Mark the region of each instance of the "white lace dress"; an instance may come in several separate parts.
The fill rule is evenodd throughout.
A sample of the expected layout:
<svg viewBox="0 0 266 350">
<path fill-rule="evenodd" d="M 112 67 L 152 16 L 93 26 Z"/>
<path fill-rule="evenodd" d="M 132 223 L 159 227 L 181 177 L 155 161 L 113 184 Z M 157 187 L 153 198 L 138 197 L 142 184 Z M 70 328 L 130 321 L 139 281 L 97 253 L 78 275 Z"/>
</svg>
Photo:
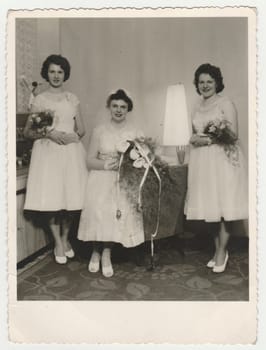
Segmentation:
<svg viewBox="0 0 266 350">
<path fill-rule="evenodd" d="M 78 239 L 85 241 L 118 242 L 127 247 L 134 247 L 144 242 L 144 235 L 142 214 L 136 211 L 136 209 L 129 201 L 122 188 L 118 196 L 117 187 L 117 171 L 97 170 L 92 170 L 89 172 L 85 198 L 84 207 L 81 214 L 80 223 L 78 233 Z M 117 131 L 110 122 L 99 126 L 94 129 L 94 136 L 98 141 L 98 158 L 105 160 L 119 157 L 115 146 L 122 140 L 126 140 L 128 134 L 131 139 L 136 137 L 140 134 L 134 127 L 129 124 Z M 121 217 L 117 219 L 117 209 L 121 210 Z"/>
<path fill-rule="evenodd" d="M 188 220 L 204 220 L 207 222 L 220 222 L 222 217 L 225 221 L 239 220 L 248 218 L 248 192 L 247 171 L 244 158 L 240 148 L 238 145 L 238 165 L 234 165 L 227 156 L 222 146 L 215 144 L 209 146 L 197 147 L 191 146 L 190 155 L 188 177 L 188 188 L 185 206 L 185 213 Z M 219 97 L 211 106 L 205 107 L 201 103 L 196 107 L 193 118 L 193 127 L 197 133 L 202 133 L 209 121 L 219 119 L 228 119 L 223 110 L 222 105 L 226 99 L 226 103 L 233 103 L 226 97 Z"/>
<path fill-rule="evenodd" d="M 45 211 L 74 210 L 80 210 L 83 205 L 84 191 L 87 175 L 85 151 L 81 142 L 64 145 L 60 145 L 49 139 L 43 138 L 34 141 L 32 152 L 28 178 L 25 204 L 24 209 L 28 210 Z M 35 111 L 53 110 L 55 115 L 55 129 L 69 133 L 74 132 L 74 120 L 79 102 L 77 98 L 74 94 L 67 92 L 58 95 L 58 100 L 51 99 L 48 93 L 43 93 L 38 95 L 33 102 L 33 107 Z"/>
</svg>

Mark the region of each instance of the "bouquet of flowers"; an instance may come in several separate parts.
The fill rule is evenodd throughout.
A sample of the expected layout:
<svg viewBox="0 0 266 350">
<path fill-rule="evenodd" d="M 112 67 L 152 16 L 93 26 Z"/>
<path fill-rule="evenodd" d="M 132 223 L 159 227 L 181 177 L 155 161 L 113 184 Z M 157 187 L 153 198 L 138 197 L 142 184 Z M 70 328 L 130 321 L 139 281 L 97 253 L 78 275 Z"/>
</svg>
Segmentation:
<svg viewBox="0 0 266 350">
<path fill-rule="evenodd" d="M 238 165 L 238 156 L 237 137 L 231 128 L 231 123 L 225 119 L 221 120 L 217 119 L 218 120 L 209 121 L 206 126 L 203 133 L 211 138 L 213 144 L 217 144 L 222 146 L 227 156 L 233 165 Z"/>
<path fill-rule="evenodd" d="M 119 176 L 118 181 L 125 188 L 127 188 L 126 192 L 131 201 L 135 203 L 137 211 L 141 211 L 143 209 L 142 200 L 142 189 L 147 179 L 150 169 L 153 169 L 153 182 L 160 187 L 161 185 L 161 179 L 157 169 L 158 165 L 158 157 L 155 156 L 155 142 L 150 138 L 143 138 L 145 137 L 123 142 L 118 145 L 118 150 L 121 155 L 120 158 L 118 176 Z M 139 191 L 135 191 L 137 187 Z M 158 190 L 160 192 L 159 187 Z"/>
<path fill-rule="evenodd" d="M 41 134 L 45 136 L 47 132 L 52 130 L 53 129 L 54 119 L 54 112 L 49 110 L 45 110 L 45 111 L 33 113 L 30 114 L 31 125 L 31 129 L 39 134 Z"/>
<path fill-rule="evenodd" d="M 158 234 L 158 238 L 162 238 L 174 234 L 177 220 L 177 214 L 180 209 L 180 203 L 184 200 L 186 189 L 186 183 L 181 183 L 186 177 L 185 172 L 188 170 L 184 167 L 179 169 L 171 167 L 164 161 L 160 157 L 157 151 L 158 147 L 155 141 L 150 138 L 141 138 L 123 141 L 118 145 L 117 149 L 120 154 L 120 158 L 117 183 L 118 191 L 123 190 L 131 203 L 134 209 L 142 212 L 144 221 L 145 240 L 153 240 Z M 124 214 L 118 204 L 117 218 Z M 182 226 L 181 219 L 179 225 Z"/>
</svg>

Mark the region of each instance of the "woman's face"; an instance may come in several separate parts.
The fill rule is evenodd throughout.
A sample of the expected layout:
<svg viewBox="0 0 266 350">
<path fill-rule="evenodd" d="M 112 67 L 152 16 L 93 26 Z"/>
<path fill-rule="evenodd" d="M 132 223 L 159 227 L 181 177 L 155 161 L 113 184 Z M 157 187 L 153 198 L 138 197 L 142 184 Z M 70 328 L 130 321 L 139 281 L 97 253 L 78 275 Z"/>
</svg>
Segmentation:
<svg viewBox="0 0 266 350">
<path fill-rule="evenodd" d="M 65 74 L 63 69 L 58 65 L 52 63 L 52 64 L 49 65 L 48 72 L 48 79 L 49 83 L 52 87 L 57 88 L 61 87 L 64 81 Z"/>
<path fill-rule="evenodd" d="M 203 73 L 201 74 L 200 74 L 198 82 L 198 89 L 203 98 L 207 99 L 211 97 L 216 94 L 216 83 L 215 79 L 210 76 L 209 74 Z"/>
<path fill-rule="evenodd" d="M 112 120 L 118 123 L 124 121 L 128 112 L 128 104 L 123 100 L 111 100 L 109 108 L 111 115 Z"/>
</svg>

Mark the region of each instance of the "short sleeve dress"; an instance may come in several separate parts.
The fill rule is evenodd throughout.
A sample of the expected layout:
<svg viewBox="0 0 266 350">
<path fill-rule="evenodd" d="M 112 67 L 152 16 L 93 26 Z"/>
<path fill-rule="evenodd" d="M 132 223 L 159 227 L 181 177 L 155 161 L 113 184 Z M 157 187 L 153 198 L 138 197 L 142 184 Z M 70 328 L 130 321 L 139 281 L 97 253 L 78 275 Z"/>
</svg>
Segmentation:
<svg viewBox="0 0 266 350">
<path fill-rule="evenodd" d="M 81 209 L 83 205 L 84 191 L 87 175 L 85 151 L 81 142 L 60 145 L 47 138 L 34 140 L 27 184 L 26 197 L 24 209 L 36 211 L 56 211 L 65 210 L 69 211 Z M 61 131 L 68 133 L 74 132 L 74 127 L 75 123 L 74 118 L 77 113 L 77 109 L 79 102 L 76 96 L 70 92 L 66 92 L 59 94 L 57 99 L 52 98 L 48 92 L 37 95 L 32 105 L 35 111 L 42 111 L 49 110 L 53 111 L 55 116 L 54 125 L 55 129 Z"/>
<path fill-rule="evenodd" d="M 88 175 L 87 187 L 85 193 L 85 197 L 84 206 L 81 215 L 78 233 L 78 239 L 85 241 L 118 242 L 127 247 L 134 247 L 144 242 L 144 234 L 142 214 L 136 211 L 136 209 L 128 199 L 126 193 L 121 189 L 118 194 L 117 180 L 117 171 L 105 170 L 91 170 Z M 98 142 L 98 158 L 104 160 L 118 158 L 117 145 L 123 140 L 131 139 L 135 138 L 141 134 L 135 127 L 130 124 L 126 124 L 126 126 L 118 130 L 109 122 L 98 126 L 94 131 L 94 135 Z M 117 209 L 121 210 L 121 217 L 117 219 Z"/>
<path fill-rule="evenodd" d="M 236 164 L 232 162 L 225 152 L 221 145 L 213 144 L 209 146 L 197 147 L 191 146 L 188 175 L 188 188 L 185 205 L 185 213 L 188 220 L 203 220 L 207 222 L 218 222 L 222 219 L 227 221 L 240 220 L 248 218 L 248 190 L 247 171 L 244 156 L 238 144 L 237 147 L 238 160 Z M 202 133 L 209 121 L 228 119 L 223 110 L 223 103 L 232 103 L 226 96 L 219 96 L 219 98 L 208 107 L 204 107 L 201 102 L 195 107 L 193 118 L 193 128 L 196 133 Z"/>
</svg>

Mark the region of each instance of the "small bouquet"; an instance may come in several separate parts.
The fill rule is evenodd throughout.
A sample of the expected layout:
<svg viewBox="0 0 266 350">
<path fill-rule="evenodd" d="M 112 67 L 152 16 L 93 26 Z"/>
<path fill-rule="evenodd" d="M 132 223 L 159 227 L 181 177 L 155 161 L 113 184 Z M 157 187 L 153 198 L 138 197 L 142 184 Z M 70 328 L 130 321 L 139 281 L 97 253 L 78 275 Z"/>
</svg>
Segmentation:
<svg viewBox="0 0 266 350">
<path fill-rule="evenodd" d="M 31 130 L 35 131 L 35 132 L 44 136 L 45 136 L 47 132 L 52 130 L 53 128 L 54 121 L 55 117 L 54 116 L 54 112 L 49 110 L 44 110 L 46 111 L 33 113 L 30 114 L 31 126 Z"/>
<path fill-rule="evenodd" d="M 238 165 L 238 156 L 237 137 L 231 129 L 231 122 L 224 119 L 216 119 L 218 120 L 209 121 L 205 127 L 204 132 L 203 130 L 204 135 L 209 136 L 213 144 L 217 144 L 222 146 L 227 156 L 233 165 Z"/>
</svg>

